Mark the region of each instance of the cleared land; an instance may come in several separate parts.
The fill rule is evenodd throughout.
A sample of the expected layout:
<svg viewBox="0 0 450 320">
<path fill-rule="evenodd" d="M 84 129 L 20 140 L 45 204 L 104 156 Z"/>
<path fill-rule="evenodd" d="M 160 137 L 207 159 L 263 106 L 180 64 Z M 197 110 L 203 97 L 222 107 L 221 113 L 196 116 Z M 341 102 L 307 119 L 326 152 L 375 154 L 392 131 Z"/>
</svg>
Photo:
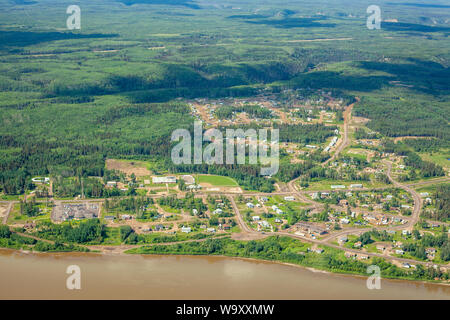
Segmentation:
<svg viewBox="0 0 450 320">
<path fill-rule="evenodd" d="M 106 168 L 109 170 L 117 170 L 124 173 L 128 176 L 134 173 L 136 177 L 142 177 L 151 175 L 151 171 L 147 168 L 147 164 L 145 162 L 139 161 L 120 160 L 108 159 L 106 162 Z"/>
<path fill-rule="evenodd" d="M 212 186 L 223 187 L 237 187 L 239 186 L 237 182 L 233 179 L 228 177 L 211 175 L 199 175 L 197 176 L 196 177 L 196 181 L 200 184 L 207 184 Z"/>
</svg>

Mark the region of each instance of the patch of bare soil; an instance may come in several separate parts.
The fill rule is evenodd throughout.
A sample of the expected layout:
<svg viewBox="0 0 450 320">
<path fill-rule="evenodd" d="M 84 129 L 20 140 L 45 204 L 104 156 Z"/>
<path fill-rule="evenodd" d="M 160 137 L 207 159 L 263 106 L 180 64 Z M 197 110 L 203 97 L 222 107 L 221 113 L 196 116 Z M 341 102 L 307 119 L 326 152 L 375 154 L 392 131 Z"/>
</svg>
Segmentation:
<svg viewBox="0 0 450 320">
<path fill-rule="evenodd" d="M 122 172 L 129 176 L 134 173 L 136 177 L 140 177 L 147 176 L 151 175 L 151 171 L 149 170 L 139 162 L 129 162 L 116 160 L 112 159 L 108 159 L 107 161 L 106 159 L 106 166 L 108 170 L 117 170 Z"/>
<path fill-rule="evenodd" d="M 243 190 L 239 187 L 233 187 L 219 186 L 215 186 L 209 183 L 205 183 L 201 182 L 200 185 L 204 191 L 209 191 L 225 193 L 243 193 Z"/>
<path fill-rule="evenodd" d="M 354 124 L 365 124 L 369 122 L 371 120 L 367 118 L 352 116 Z"/>
<path fill-rule="evenodd" d="M 255 233 L 234 233 L 233 235 L 232 233 L 231 239 L 236 240 L 242 241 L 259 240 L 268 237 L 268 235 L 266 235 Z"/>
<path fill-rule="evenodd" d="M 9 206 L 1 204 L 0 205 L 0 221 L 5 217 L 7 212 L 7 207 Z"/>
<path fill-rule="evenodd" d="M 403 137 L 398 137 L 394 138 L 395 143 L 396 142 L 410 139 L 431 139 L 430 137 L 424 136 L 401 136 Z"/>
</svg>

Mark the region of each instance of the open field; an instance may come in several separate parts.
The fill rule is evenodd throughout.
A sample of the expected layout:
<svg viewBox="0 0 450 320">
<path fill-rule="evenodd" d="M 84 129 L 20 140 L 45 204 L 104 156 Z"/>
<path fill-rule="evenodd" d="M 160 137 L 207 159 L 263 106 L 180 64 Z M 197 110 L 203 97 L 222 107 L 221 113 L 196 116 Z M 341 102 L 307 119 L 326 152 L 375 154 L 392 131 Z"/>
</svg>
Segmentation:
<svg viewBox="0 0 450 320">
<path fill-rule="evenodd" d="M 224 187 L 237 187 L 239 186 L 235 180 L 228 177 L 221 176 L 205 175 L 196 175 L 196 180 L 198 184 L 203 184 L 211 186 Z"/>
<path fill-rule="evenodd" d="M 450 170 L 450 151 L 448 150 L 445 152 L 441 152 L 432 154 L 426 153 L 420 154 L 420 155 L 424 160 L 432 162 L 437 164 L 447 169 L 448 170 Z"/>
<path fill-rule="evenodd" d="M 109 170 L 117 170 L 124 173 L 128 176 L 132 176 L 130 175 L 133 174 L 137 177 L 149 176 L 152 172 L 147 168 L 148 164 L 142 161 L 122 160 L 107 159 L 106 162 L 106 168 Z"/>
</svg>

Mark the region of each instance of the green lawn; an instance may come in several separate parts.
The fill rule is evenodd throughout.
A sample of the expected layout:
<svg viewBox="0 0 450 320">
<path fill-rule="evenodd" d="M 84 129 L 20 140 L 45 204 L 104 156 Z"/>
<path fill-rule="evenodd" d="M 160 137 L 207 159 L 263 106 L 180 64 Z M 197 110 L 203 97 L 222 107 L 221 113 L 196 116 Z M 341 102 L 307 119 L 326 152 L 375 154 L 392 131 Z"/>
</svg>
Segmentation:
<svg viewBox="0 0 450 320">
<path fill-rule="evenodd" d="M 450 158 L 450 150 L 445 151 L 447 152 L 432 153 L 434 154 L 426 153 L 422 153 L 418 154 L 422 157 L 423 160 L 432 162 L 443 167 L 450 168 Z"/>
<path fill-rule="evenodd" d="M 39 204 L 38 207 L 42 210 L 38 215 L 31 217 L 24 215 L 20 213 L 20 204 L 14 204 L 13 208 L 12 209 L 8 218 L 8 224 L 24 224 L 27 222 L 45 220 L 49 220 L 50 218 L 51 213 L 52 209 L 51 208 L 47 208 L 44 204 Z"/>
<path fill-rule="evenodd" d="M 207 183 L 213 185 L 211 186 L 232 187 L 237 187 L 239 186 L 237 182 L 233 179 L 228 177 L 211 175 L 197 175 L 195 180 L 199 183 Z"/>
<path fill-rule="evenodd" d="M 438 186 L 441 186 L 449 184 L 448 182 L 446 182 L 441 183 L 433 184 L 425 186 L 421 186 L 421 187 L 416 189 L 417 192 L 426 192 L 430 193 L 435 192 Z"/>
</svg>

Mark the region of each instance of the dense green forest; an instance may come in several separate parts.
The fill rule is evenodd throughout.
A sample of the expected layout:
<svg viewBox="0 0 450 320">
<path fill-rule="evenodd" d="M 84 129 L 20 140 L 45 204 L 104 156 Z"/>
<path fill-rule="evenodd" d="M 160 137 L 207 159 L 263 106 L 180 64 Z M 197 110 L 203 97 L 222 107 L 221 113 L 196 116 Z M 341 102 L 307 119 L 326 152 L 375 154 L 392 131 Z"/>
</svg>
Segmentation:
<svg viewBox="0 0 450 320">
<path fill-rule="evenodd" d="M 235 113 L 244 112 L 251 118 L 269 119 L 274 117 L 271 110 L 265 108 L 258 105 L 249 105 L 248 104 L 241 106 L 226 106 L 220 107 L 216 110 L 215 115 L 220 119 L 231 119 Z"/>
<path fill-rule="evenodd" d="M 355 115 L 369 118 L 368 127 L 379 135 L 390 137 L 413 135 L 433 138 L 425 144 L 409 141 L 404 143 L 418 153 L 447 147 L 450 137 L 449 114 L 449 41 L 448 14 L 438 7 L 418 7 L 382 1 L 382 6 L 402 23 L 384 22 L 381 30 L 369 31 L 365 25 L 368 1 L 350 1 L 351 5 L 344 7 L 324 0 L 310 1 L 299 7 L 298 1 L 265 1 L 256 14 L 253 1 L 229 1 L 228 5 L 219 6 L 193 1 L 78 1 L 83 8 L 82 30 L 65 31 L 67 1 L 46 0 L 26 1 L 0 0 L 0 160 L 0 193 L 19 194 L 34 188 L 29 179 L 33 176 L 50 175 L 56 179 L 57 196 L 72 196 L 80 192 L 81 183 L 85 184 L 84 192 L 86 197 L 119 196 L 124 194 L 106 190 L 92 177 L 106 177 L 105 162 L 107 158 L 150 160 L 165 164 L 165 170 L 223 174 L 235 178 L 246 189 L 272 191 L 274 181 L 261 178 L 253 166 L 175 168 L 169 161 L 171 131 L 181 128 L 191 128 L 194 120 L 188 107 L 179 98 L 251 97 L 260 94 L 283 96 L 284 89 L 297 89 L 306 93 L 317 89 L 329 91 L 347 103 L 362 99 L 354 108 Z M 331 126 L 280 126 L 282 142 L 321 143 L 333 134 Z M 423 177 L 442 175 L 442 169 L 409 153 L 407 162 Z M 284 182 L 313 167 L 282 165 L 278 178 Z M 273 116 L 268 109 L 245 105 L 240 109 L 253 117 L 267 118 Z M 218 111 L 221 117 L 228 118 L 233 111 L 227 106 Z M 324 157 L 317 153 L 310 160 L 318 162 Z"/>
<path fill-rule="evenodd" d="M 450 220 L 450 184 L 445 184 L 443 185 L 439 185 L 436 190 L 433 196 L 433 201 L 435 209 L 431 211 L 424 211 L 421 215 L 426 218 L 439 221 L 443 221 L 445 222 Z"/>
</svg>

